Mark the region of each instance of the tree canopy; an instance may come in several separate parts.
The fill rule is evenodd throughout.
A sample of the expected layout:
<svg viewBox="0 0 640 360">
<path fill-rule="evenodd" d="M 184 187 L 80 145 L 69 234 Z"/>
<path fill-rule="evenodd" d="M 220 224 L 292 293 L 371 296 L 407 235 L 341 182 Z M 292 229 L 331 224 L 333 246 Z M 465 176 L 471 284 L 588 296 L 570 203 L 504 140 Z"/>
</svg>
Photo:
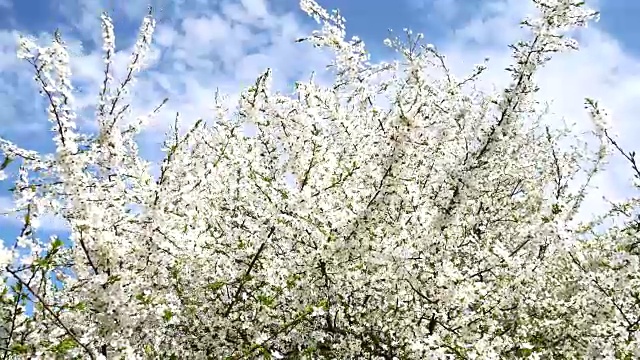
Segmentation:
<svg viewBox="0 0 640 360">
<path fill-rule="evenodd" d="M 581 0 L 535 0 L 539 15 L 522 21 L 530 36 L 512 45 L 509 86 L 490 93 L 474 86 L 486 67 L 480 64 L 469 76 L 458 78 L 448 68 L 445 56 L 416 33 L 384 42 L 399 53 L 399 61 L 373 64 L 360 38 L 346 39 L 344 21 L 337 12 L 327 12 L 312 0 L 300 0 L 301 8 L 318 22 L 320 29 L 299 40 L 333 51 L 333 84 L 323 86 L 313 78 L 297 83 L 293 95 L 272 91 L 270 69 L 242 94 L 236 108 L 228 108 L 216 97 L 214 111 L 182 132 L 178 119 L 163 145 L 164 157 L 155 176 L 152 164 L 140 155 L 136 138 L 166 102 L 146 116 L 133 119 L 126 98 L 150 49 L 155 22 L 151 14 L 145 17 L 123 82 L 112 79 L 115 34 L 108 14 L 102 15 L 104 81 L 97 100 L 95 119 L 99 131 L 93 134 L 78 132 L 67 47 L 58 33 L 49 47 L 40 47 L 28 38 L 21 38 L 19 56 L 33 66 L 34 77 L 47 101 L 56 153 L 40 154 L 0 139 L 5 171 L 12 160 L 20 162 L 14 185 L 15 212 L 24 216 L 20 237 L 5 240 L 0 256 L 2 271 L 0 316 L 4 324 L 2 358 L 172 359 L 349 359 L 557 359 L 600 358 L 623 359 L 640 358 L 640 246 L 637 198 L 631 197 L 600 216 L 582 220 L 578 215 L 592 180 L 613 153 L 623 154 L 640 180 L 633 153 L 626 153 L 611 135 L 605 110 L 593 99 L 584 102 L 595 126 L 588 140 L 549 114 L 538 97 L 534 74 L 557 53 L 579 49 L 572 31 L 597 17 Z M 70 237 L 39 238 L 35 232 L 44 214 L 54 214 L 69 222 Z M 601 230 L 598 225 L 614 217 L 620 221 Z"/>
</svg>

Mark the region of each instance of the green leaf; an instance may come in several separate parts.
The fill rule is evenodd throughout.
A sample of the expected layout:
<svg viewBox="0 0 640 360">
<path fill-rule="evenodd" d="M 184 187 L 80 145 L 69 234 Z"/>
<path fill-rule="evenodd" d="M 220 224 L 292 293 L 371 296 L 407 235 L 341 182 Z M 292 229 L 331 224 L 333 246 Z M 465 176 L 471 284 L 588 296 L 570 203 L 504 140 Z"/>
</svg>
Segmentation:
<svg viewBox="0 0 640 360">
<path fill-rule="evenodd" d="M 57 353 L 63 354 L 74 348 L 78 345 L 76 341 L 74 339 L 70 338 L 64 338 L 59 344 L 54 347 L 54 351 Z"/>
<path fill-rule="evenodd" d="M 0 166 L 0 170 L 3 170 L 9 166 L 9 165 L 15 160 L 9 157 L 7 155 L 4 160 Z"/>
<path fill-rule="evenodd" d="M 208 285 L 207 288 L 213 291 L 216 291 L 223 287 L 225 284 L 225 282 L 220 280 L 218 280 Z"/>
<path fill-rule="evenodd" d="M 261 304 L 266 305 L 264 306 L 270 307 L 274 305 L 275 303 L 275 298 L 270 296 L 264 295 L 260 294 L 262 295 L 258 295 L 257 297 Z"/>
<path fill-rule="evenodd" d="M 59 248 L 63 246 L 64 244 L 62 240 L 60 238 L 56 237 L 56 238 L 52 243 L 52 249 L 54 250 Z"/>
<path fill-rule="evenodd" d="M 145 296 L 144 294 L 140 293 L 136 295 L 135 294 L 135 299 L 139 301 L 143 304 L 145 305 L 149 305 L 151 302 L 151 297 L 149 296 Z"/>
<path fill-rule="evenodd" d="M 154 352 L 152 346 L 150 344 L 146 344 L 144 347 L 145 354 L 149 355 L 149 356 L 153 355 Z"/>
<path fill-rule="evenodd" d="M 74 306 L 73 307 L 74 310 L 78 310 L 82 311 L 86 309 L 87 307 L 86 302 L 80 302 Z"/>
<path fill-rule="evenodd" d="M 174 314 L 168 309 L 165 309 L 165 310 L 163 314 L 163 319 L 166 321 L 170 321 L 172 318 Z"/>
<path fill-rule="evenodd" d="M 107 284 L 110 285 L 122 279 L 120 275 L 110 275 L 107 280 Z"/>
<path fill-rule="evenodd" d="M 15 344 L 11 346 L 11 351 L 16 354 L 25 354 L 29 352 L 29 348 L 27 345 L 21 344 Z"/>
<path fill-rule="evenodd" d="M 265 348 L 264 347 L 260 347 L 259 350 L 263 357 L 263 359 L 267 360 L 271 360 L 273 358 L 271 353 Z"/>
<path fill-rule="evenodd" d="M 298 280 L 300 280 L 300 276 L 296 274 L 292 274 L 287 278 L 286 283 L 287 288 L 290 289 L 294 288 Z"/>
</svg>

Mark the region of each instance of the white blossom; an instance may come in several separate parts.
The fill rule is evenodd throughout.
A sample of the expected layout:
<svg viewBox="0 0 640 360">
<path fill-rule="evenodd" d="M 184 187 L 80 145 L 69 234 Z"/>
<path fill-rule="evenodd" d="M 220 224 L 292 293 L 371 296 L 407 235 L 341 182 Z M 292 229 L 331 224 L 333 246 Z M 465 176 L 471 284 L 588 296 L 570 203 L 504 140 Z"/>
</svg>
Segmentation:
<svg viewBox="0 0 640 360">
<path fill-rule="evenodd" d="M 458 78 L 448 69 L 446 57 L 430 44 L 422 44 L 423 35 L 404 30 L 410 44 L 395 38 L 383 42 L 397 51 L 398 61 L 373 64 L 361 38 L 346 39 L 345 21 L 338 11 L 328 12 L 312 0 L 301 0 L 300 7 L 320 24 L 320 28 L 301 40 L 332 50 L 334 83 L 324 87 L 314 78 L 296 83 L 295 96 L 274 92 L 269 69 L 241 94 L 236 112 L 229 111 L 216 96 L 213 122 L 198 121 L 188 129 L 180 129 L 179 116 L 161 148 L 166 157 L 157 165 L 141 157 L 135 138 L 167 101 L 159 98 L 157 110 L 133 120 L 126 101 L 150 51 L 155 21 L 150 14 L 144 18 L 123 80 L 118 83 L 113 76 L 115 37 L 111 18 L 102 14 L 104 81 L 96 105 L 96 137 L 77 131 L 68 51 L 59 33 L 49 47 L 40 47 L 30 38 L 20 38 L 18 55 L 33 66 L 35 80 L 46 96 L 56 152 L 53 156 L 29 151 L 0 138 L 2 156 L 20 162 L 16 176 L 3 167 L 15 182 L 13 214 L 24 219 L 20 234 L 0 248 L 2 271 L 0 313 L 8 327 L 6 358 L 168 359 L 173 358 L 274 358 L 477 359 L 632 358 L 640 356 L 640 245 L 637 196 L 615 204 L 598 217 L 582 222 L 577 217 L 590 181 L 616 149 L 627 159 L 637 180 L 640 176 L 634 153 L 626 153 L 610 134 L 607 114 L 594 100 L 586 100 L 600 147 L 594 151 L 571 128 L 560 126 L 536 97 L 535 72 L 558 52 L 576 50 L 579 44 L 569 36 L 597 16 L 581 2 L 573 0 L 534 0 L 540 15 L 522 21 L 530 36 L 512 45 L 511 82 L 498 92 L 484 92 L 472 86 L 489 64 L 478 64 L 467 77 Z M 37 227 L 51 215 L 63 217 L 71 232 L 41 240 Z M 600 226 L 611 218 L 623 219 L 613 227 Z M 252 137 L 242 131 L 249 126 L 256 130 Z"/>
</svg>

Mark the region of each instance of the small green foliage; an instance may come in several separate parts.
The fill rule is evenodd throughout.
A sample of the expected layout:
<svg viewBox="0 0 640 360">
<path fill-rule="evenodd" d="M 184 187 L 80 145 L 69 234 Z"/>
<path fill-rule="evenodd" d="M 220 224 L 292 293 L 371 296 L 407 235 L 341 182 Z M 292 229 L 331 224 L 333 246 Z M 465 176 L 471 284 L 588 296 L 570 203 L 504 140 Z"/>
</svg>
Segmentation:
<svg viewBox="0 0 640 360">
<path fill-rule="evenodd" d="M 8 156 L 6 156 L 2 163 L 1 165 L 0 163 L 0 170 L 3 170 L 7 168 L 14 160 Z"/>
<path fill-rule="evenodd" d="M 257 297 L 260 303 L 268 307 L 272 307 L 275 303 L 275 299 L 274 297 L 261 294 L 257 296 Z"/>
<path fill-rule="evenodd" d="M 147 296 L 141 293 L 135 295 L 135 299 L 139 301 L 141 303 L 145 305 L 147 305 L 151 304 L 152 300 L 150 296 Z"/>
<path fill-rule="evenodd" d="M 23 355 L 21 354 L 26 354 L 29 352 L 29 348 L 27 345 L 21 344 L 13 344 L 10 349 L 14 354 L 18 354 Z"/>
<path fill-rule="evenodd" d="M 296 274 L 292 274 L 288 276 L 286 282 L 287 289 L 291 289 L 295 287 L 297 282 L 300 280 L 300 275 Z"/>
<path fill-rule="evenodd" d="M 77 342 L 72 338 L 67 338 L 63 339 L 59 344 L 54 347 L 54 352 L 60 354 L 64 354 L 78 346 Z"/>
<path fill-rule="evenodd" d="M 60 248 L 64 245 L 63 241 L 58 237 L 57 236 L 53 242 L 52 241 L 51 247 L 52 245 L 52 250 L 56 250 Z"/>
<path fill-rule="evenodd" d="M 108 277 L 106 284 L 109 285 L 113 284 L 121 280 L 121 276 L 117 275 L 112 275 Z"/>
<path fill-rule="evenodd" d="M 172 319 L 174 315 L 172 311 L 168 309 L 165 309 L 162 318 L 163 316 L 163 320 L 167 321 L 167 322 L 171 320 Z"/>
<path fill-rule="evenodd" d="M 216 291 L 220 289 L 227 284 L 225 282 L 221 280 L 218 280 L 208 285 L 208 289 L 213 290 L 211 291 Z"/>
</svg>

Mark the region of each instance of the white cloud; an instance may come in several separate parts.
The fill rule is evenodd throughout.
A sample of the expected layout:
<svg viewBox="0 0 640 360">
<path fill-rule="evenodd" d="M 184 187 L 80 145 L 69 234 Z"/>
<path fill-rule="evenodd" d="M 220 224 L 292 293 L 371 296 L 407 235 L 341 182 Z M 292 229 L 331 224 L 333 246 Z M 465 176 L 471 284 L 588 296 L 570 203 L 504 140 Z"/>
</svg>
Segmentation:
<svg viewBox="0 0 640 360">
<path fill-rule="evenodd" d="M 0 228 L 4 222 L 4 225 L 9 224 L 18 227 L 22 226 L 24 223 L 24 215 L 12 213 L 9 211 L 14 207 L 14 202 L 12 198 L 5 196 L 0 196 Z M 39 218 L 40 222 L 40 226 L 39 229 L 49 232 L 69 231 L 69 224 L 63 218 L 49 214 L 44 214 Z"/>
<path fill-rule="evenodd" d="M 20 137 L 46 130 L 42 122 L 32 121 L 25 121 L 29 113 L 40 109 L 40 100 L 37 96 L 37 90 L 32 79 L 32 74 L 26 63 L 19 61 L 16 55 L 18 32 L 10 30 L 0 30 L 0 110 L 0 136 Z"/>
<path fill-rule="evenodd" d="M 269 13 L 266 4 L 264 0 L 241 0 L 243 7 L 247 10 L 248 14 L 257 19 L 269 17 Z"/>
<path fill-rule="evenodd" d="M 429 10 L 429 17 L 432 19 L 438 17 L 442 21 L 450 21 L 454 19 L 461 11 L 459 2 L 456 0 L 409 0 L 410 5 L 417 9 Z"/>
</svg>

